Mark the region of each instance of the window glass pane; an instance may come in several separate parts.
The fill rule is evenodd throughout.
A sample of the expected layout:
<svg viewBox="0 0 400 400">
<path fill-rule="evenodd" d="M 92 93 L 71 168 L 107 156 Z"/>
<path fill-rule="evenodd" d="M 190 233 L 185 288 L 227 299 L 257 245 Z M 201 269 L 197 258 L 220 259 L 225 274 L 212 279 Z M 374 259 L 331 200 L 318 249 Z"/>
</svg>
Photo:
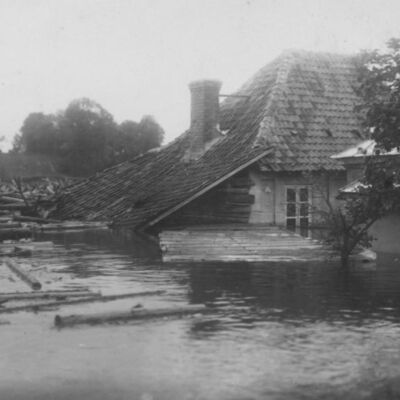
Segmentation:
<svg viewBox="0 0 400 400">
<path fill-rule="evenodd" d="M 294 230 L 295 230 L 296 226 L 296 220 L 293 218 L 289 218 L 288 220 L 287 218 L 286 225 L 287 229 Z"/>
<path fill-rule="evenodd" d="M 300 227 L 303 228 L 308 228 L 309 224 L 309 222 L 308 218 L 300 218 Z"/>
<path fill-rule="evenodd" d="M 300 203 L 301 202 L 308 202 L 308 188 L 301 188 L 299 192 Z"/>
<path fill-rule="evenodd" d="M 288 204 L 287 205 L 287 217 L 295 217 L 296 215 L 296 204 L 294 203 L 290 203 Z"/>
<path fill-rule="evenodd" d="M 309 207 L 308 203 L 304 204 L 300 204 L 300 217 L 308 217 L 309 211 Z"/>
<path fill-rule="evenodd" d="M 296 193 L 295 189 L 291 188 L 287 188 L 287 202 L 296 202 Z"/>
</svg>

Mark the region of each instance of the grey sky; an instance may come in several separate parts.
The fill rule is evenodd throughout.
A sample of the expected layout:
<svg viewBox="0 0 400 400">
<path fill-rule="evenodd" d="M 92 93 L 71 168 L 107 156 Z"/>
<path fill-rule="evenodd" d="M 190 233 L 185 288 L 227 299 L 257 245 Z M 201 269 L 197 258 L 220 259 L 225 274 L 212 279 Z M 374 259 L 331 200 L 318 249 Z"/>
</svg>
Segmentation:
<svg viewBox="0 0 400 400">
<path fill-rule="evenodd" d="M 224 93 L 229 93 L 238 87 L 258 69 L 285 49 L 294 48 L 345 53 L 355 52 L 363 48 L 382 47 L 386 40 L 394 36 L 400 37 L 400 1 L 394 0 L 0 0 L 0 84 L 0 102 L 2 110 L 0 117 L 0 134 L 11 138 L 20 128 L 25 117 L 33 111 L 54 112 L 63 108 L 74 98 L 89 97 L 97 101 L 113 114 L 118 123 L 126 119 L 139 120 L 143 114 L 153 114 L 167 132 L 167 141 L 175 137 L 189 126 L 189 97 L 187 85 L 191 80 L 205 77 L 222 79 Z"/>
</svg>

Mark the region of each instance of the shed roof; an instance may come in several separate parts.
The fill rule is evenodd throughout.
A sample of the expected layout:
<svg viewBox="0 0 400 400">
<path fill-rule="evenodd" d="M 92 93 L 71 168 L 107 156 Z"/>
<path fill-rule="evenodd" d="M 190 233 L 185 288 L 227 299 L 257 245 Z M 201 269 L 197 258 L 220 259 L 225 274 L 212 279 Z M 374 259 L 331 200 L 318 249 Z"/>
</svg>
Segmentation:
<svg viewBox="0 0 400 400">
<path fill-rule="evenodd" d="M 349 148 L 337 154 L 332 155 L 331 158 L 340 160 L 354 158 L 363 158 L 371 156 L 399 156 L 400 152 L 398 148 L 394 148 L 389 151 L 385 151 L 377 148 L 376 141 L 369 139 L 357 144 L 357 145 Z"/>
<path fill-rule="evenodd" d="M 139 227 L 154 223 L 232 174 L 259 160 L 263 169 L 275 171 L 343 170 L 342 163 L 329 157 L 359 142 L 360 122 L 353 109 L 359 100 L 354 90 L 357 80 L 356 69 L 352 57 L 290 50 L 263 68 L 236 93 L 239 97 L 230 97 L 221 104 L 221 129 L 227 132 L 225 136 L 204 153 L 203 157 L 189 163 L 185 162 L 184 155 L 193 134 L 189 130 L 168 145 L 156 151 L 151 151 L 128 161 L 110 168 L 73 187 L 60 199 L 58 213 L 62 217 L 113 221 L 116 225 L 127 225 L 131 227 Z"/>
</svg>

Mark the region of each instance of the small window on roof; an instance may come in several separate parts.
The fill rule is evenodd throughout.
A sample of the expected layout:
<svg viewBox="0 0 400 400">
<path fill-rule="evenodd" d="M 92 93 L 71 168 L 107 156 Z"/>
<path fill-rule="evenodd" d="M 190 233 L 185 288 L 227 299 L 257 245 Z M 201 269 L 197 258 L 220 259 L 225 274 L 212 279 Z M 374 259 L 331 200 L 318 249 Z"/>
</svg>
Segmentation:
<svg viewBox="0 0 400 400">
<path fill-rule="evenodd" d="M 329 137 L 332 137 L 333 136 L 332 132 L 329 128 L 325 128 L 324 131 Z"/>
</svg>

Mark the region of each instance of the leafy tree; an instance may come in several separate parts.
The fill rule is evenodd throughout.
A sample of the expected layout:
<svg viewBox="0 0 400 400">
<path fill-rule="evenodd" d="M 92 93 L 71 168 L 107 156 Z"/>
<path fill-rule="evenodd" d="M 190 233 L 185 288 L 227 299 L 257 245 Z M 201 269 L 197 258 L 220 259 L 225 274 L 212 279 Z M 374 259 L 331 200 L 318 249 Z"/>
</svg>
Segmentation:
<svg viewBox="0 0 400 400">
<path fill-rule="evenodd" d="M 113 116 L 98 103 L 88 98 L 80 98 L 72 101 L 65 110 L 55 115 L 46 115 L 42 113 L 31 113 L 25 120 L 19 134 L 14 137 L 13 152 L 20 152 L 45 154 L 60 157 L 62 171 L 74 175 L 90 175 L 115 163 L 124 161 L 161 144 L 164 134 L 163 130 L 153 117 L 144 116 L 140 122 L 126 121 L 118 126 L 115 122 Z"/>
<path fill-rule="evenodd" d="M 59 115 L 59 144 L 58 153 L 64 158 L 64 167 L 69 173 L 89 175 L 109 165 L 113 162 L 112 151 L 112 143 L 117 127 L 111 114 L 100 105 L 92 100 L 85 98 L 72 101 L 63 113 Z"/>
<path fill-rule="evenodd" d="M 387 43 L 387 48 L 385 52 L 381 52 L 377 50 L 362 53 L 359 59 L 359 64 L 360 82 L 359 93 L 364 101 L 359 108 L 364 114 L 364 126 L 367 131 L 371 133 L 378 146 L 387 151 L 400 146 L 400 39 L 392 38 Z"/>
<path fill-rule="evenodd" d="M 30 113 L 24 121 L 23 125 L 20 130 L 21 132 L 20 136 L 15 139 L 14 143 L 14 147 L 17 150 L 29 153 L 54 154 L 56 150 L 57 128 L 57 123 L 56 118 L 52 115 L 48 115 L 41 113 Z"/>
<path fill-rule="evenodd" d="M 164 133 L 163 129 L 161 127 L 152 116 L 146 114 L 141 120 L 139 124 L 139 146 L 142 150 L 144 152 L 150 149 L 158 146 L 163 141 Z"/>
<path fill-rule="evenodd" d="M 366 137 L 370 137 L 376 141 L 375 152 L 365 156 L 364 175 L 354 193 L 345 199 L 342 206 L 334 208 L 330 204 L 324 217 L 329 227 L 328 242 L 341 253 L 342 265 L 347 265 L 349 257 L 358 245 L 370 246 L 372 238 L 368 234 L 369 228 L 379 219 L 387 215 L 400 212 L 400 168 L 399 156 L 380 156 L 384 153 L 400 148 L 400 39 L 390 39 L 387 44 L 387 51 L 381 52 L 376 50 L 360 54 L 358 61 L 359 83 L 358 92 L 362 100 L 355 110 L 361 113 Z"/>
<path fill-rule="evenodd" d="M 366 185 L 361 182 L 359 186 L 353 194 L 346 198 L 340 206 L 333 206 L 329 199 L 324 198 L 328 207 L 323 210 L 319 209 L 314 211 L 323 221 L 327 229 L 327 235 L 325 241 L 335 250 L 339 252 L 341 260 L 342 266 L 346 267 L 352 254 L 359 246 L 370 247 L 373 239 L 369 233 L 370 227 L 379 219 L 388 213 L 400 208 L 399 197 L 399 193 L 391 188 L 387 188 L 384 184 L 376 185 Z"/>
</svg>

